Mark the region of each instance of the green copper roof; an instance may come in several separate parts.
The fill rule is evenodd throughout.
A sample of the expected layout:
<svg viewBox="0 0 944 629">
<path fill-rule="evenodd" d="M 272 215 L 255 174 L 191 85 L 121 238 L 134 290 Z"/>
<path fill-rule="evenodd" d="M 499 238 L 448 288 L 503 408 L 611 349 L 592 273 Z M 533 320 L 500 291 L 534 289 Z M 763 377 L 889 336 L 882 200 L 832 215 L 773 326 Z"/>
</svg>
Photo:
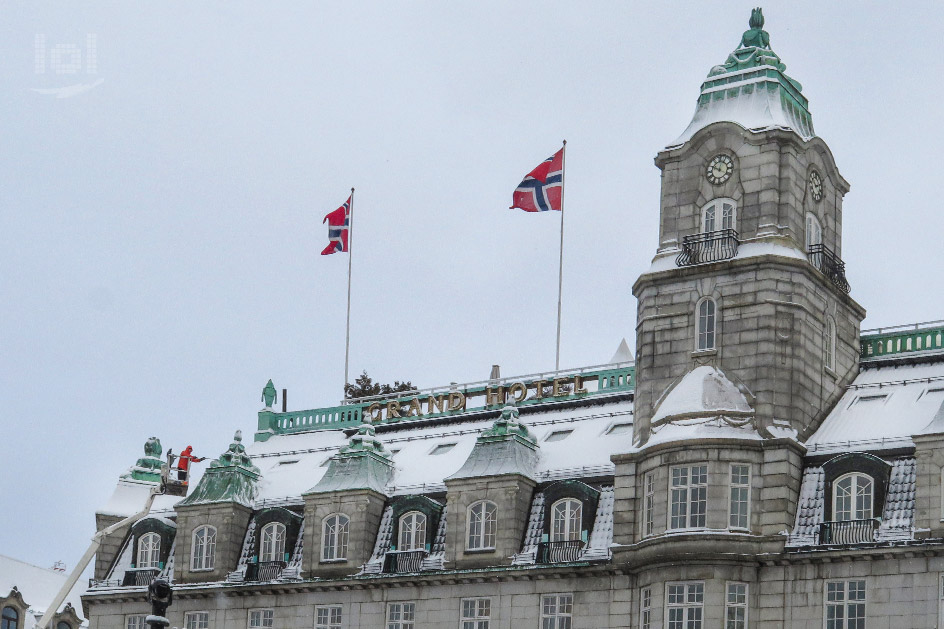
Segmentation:
<svg viewBox="0 0 944 629">
<path fill-rule="evenodd" d="M 462 467 L 446 480 L 517 474 L 533 479 L 536 465 L 538 461 L 538 442 L 525 425 L 518 422 L 519 412 L 513 404 L 508 404 L 502 410 L 501 416 L 485 431 L 478 437 L 472 451 Z"/>
<path fill-rule="evenodd" d="M 715 122 L 727 121 L 736 123 L 749 130 L 783 129 L 792 130 L 806 141 L 815 136 L 807 99 L 801 94 L 802 85 L 785 74 L 786 67 L 770 46 L 769 34 L 763 30 L 764 18 L 760 8 L 753 10 L 749 21 L 750 29 L 743 34 L 739 45 L 728 57 L 724 64 L 713 67 L 702 85 L 694 116 L 687 129 L 669 147 L 678 146 L 689 140 L 697 131 Z"/>
<path fill-rule="evenodd" d="M 368 489 L 382 493 L 394 475 L 394 467 L 391 453 L 385 449 L 381 441 L 376 438 L 374 427 L 369 424 L 362 424 L 350 439 L 349 444 L 331 458 L 328 468 L 320 481 L 306 493 L 317 493 L 361 489 Z"/>
<path fill-rule="evenodd" d="M 257 493 L 257 484 L 261 474 L 259 469 L 252 463 L 243 446 L 241 431 L 237 431 L 228 449 L 217 459 L 213 460 L 196 487 L 190 495 L 177 505 L 191 505 L 221 502 L 234 502 L 251 507 Z"/>
</svg>

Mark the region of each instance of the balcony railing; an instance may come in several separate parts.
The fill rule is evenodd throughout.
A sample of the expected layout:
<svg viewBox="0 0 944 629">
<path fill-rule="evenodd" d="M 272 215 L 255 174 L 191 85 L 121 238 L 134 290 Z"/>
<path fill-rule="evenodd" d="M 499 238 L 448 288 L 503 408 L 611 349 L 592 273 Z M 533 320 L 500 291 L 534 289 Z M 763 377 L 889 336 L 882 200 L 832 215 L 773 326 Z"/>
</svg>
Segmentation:
<svg viewBox="0 0 944 629">
<path fill-rule="evenodd" d="M 875 541 L 875 534 L 880 524 L 879 519 L 868 519 L 824 522 L 820 525 L 819 536 L 819 543 L 835 545 L 840 544 L 855 544 L 870 543 Z"/>
<path fill-rule="evenodd" d="M 384 573 L 408 573 L 419 572 L 427 555 L 426 550 L 419 550 L 417 551 L 390 551 L 386 553 L 384 569 Z"/>
<path fill-rule="evenodd" d="M 149 586 L 153 580 L 159 575 L 159 569 L 134 569 L 125 572 L 121 585 L 124 586 Z"/>
<path fill-rule="evenodd" d="M 268 561 L 248 564 L 246 568 L 245 581 L 250 581 L 261 582 L 274 580 L 279 578 L 286 565 L 286 561 Z"/>
<path fill-rule="evenodd" d="M 584 551 L 585 543 L 580 540 L 571 540 L 567 541 L 540 542 L 537 551 L 536 562 L 543 564 L 575 562 L 579 560 Z"/>
<path fill-rule="evenodd" d="M 739 242 L 737 230 L 732 229 L 723 229 L 684 237 L 682 243 L 682 252 L 676 257 L 677 266 L 686 266 L 729 259 L 737 255 Z"/>
<path fill-rule="evenodd" d="M 811 263 L 818 269 L 838 288 L 847 294 L 850 290 L 850 286 L 845 276 L 845 264 L 832 250 L 822 244 L 809 245 L 808 252 L 808 256 Z"/>
</svg>

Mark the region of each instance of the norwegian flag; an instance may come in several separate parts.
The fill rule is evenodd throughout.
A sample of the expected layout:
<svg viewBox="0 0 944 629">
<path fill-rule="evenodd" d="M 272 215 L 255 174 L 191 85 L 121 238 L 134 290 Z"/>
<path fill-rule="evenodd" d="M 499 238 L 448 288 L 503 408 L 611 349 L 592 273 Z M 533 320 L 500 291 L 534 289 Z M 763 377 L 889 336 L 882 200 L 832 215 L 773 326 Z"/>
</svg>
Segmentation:
<svg viewBox="0 0 944 629">
<path fill-rule="evenodd" d="M 518 185 L 513 194 L 513 204 L 510 209 L 520 209 L 531 212 L 554 210 L 560 211 L 562 207 L 563 175 L 563 148 L 547 159 L 525 176 L 524 180 Z"/>
<path fill-rule="evenodd" d="M 350 221 L 350 213 L 353 194 L 345 203 L 334 211 L 326 215 L 322 223 L 327 222 L 329 227 L 328 234 L 330 241 L 328 245 L 321 253 L 321 255 L 329 255 L 338 252 L 348 252 L 348 240 Z"/>
</svg>

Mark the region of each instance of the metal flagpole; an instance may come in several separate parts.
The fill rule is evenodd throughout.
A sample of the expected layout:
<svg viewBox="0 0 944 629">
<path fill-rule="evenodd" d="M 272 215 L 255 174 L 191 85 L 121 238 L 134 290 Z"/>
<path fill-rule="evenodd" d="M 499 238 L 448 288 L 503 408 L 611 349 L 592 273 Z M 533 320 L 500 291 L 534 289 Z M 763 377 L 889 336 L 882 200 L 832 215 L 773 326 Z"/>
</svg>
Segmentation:
<svg viewBox="0 0 944 629">
<path fill-rule="evenodd" d="M 349 372 L 349 353 L 350 331 L 351 290 L 352 252 L 353 226 L 354 188 L 352 186 L 351 190 L 350 205 L 348 219 L 348 238 L 347 242 L 349 258 L 348 279 L 347 304 L 346 332 L 345 351 L 345 360 L 344 379 L 345 389 L 349 382 L 348 378 Z"/>
<path fill-rule="evenodd" d="M 557 329 L 556 352 L 555 371 L 559 371 L 560 359 L 561 318 L 562 306 L 562 275 L 563 255 L 564 233 L 564 201 L 565 179 L 566 153 L 566 140 L 564 139 L 562 152 L 561 207 L 560 249 L 559 268 L 559 291 L 557 309 Z"/>
</svg>

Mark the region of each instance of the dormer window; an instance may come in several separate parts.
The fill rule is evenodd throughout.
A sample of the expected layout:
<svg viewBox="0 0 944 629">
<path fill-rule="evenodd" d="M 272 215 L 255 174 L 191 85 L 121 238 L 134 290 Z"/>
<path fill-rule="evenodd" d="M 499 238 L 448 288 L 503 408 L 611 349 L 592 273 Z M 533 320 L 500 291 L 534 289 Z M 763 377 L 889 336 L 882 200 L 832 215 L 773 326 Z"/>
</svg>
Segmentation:
<svg viewBox="0 0 944 629">
<path fill-rule="evenodd" d="M 201 526 L 196 529 L 193 534 L 192 544 L 191 567 L 192 571 L 210 570 L 214 569 L 215 559 L 216 529 L 210 526 Z"/>
<path fill-rule="evenodd" d="M 346 559 L 348 544 L 350 524 L 350 520 L 346 515 L 338 513 L 326 517 L 323 521 L 322 550 L 322 561 L 342 561 Z"/>
<path fill-rule="evenodd" d="M 736 203 L 731 199 L 724 198 L 711 201 L 702 209 L 702 233 L 709 233 L 721 230 L 731 229 L 735 229 L 736 223 Z"/>
<path fill-rule="evenodd" d="M 564 499 L 555 503 L 552 507 L 552 525 L 550 542 L 581 540 L 582 510 L 582 505 L 580 501 L 573 499 Z"/>
<path fill-rule="evenodd" d="M 157 533 L 148 533 L 139 537 L 137 560 L 136 567 L 140 569 L 156 569 L 160 567 L 161 536 Z"/>
<path fill-rule="evenodd" d="M 427 523 L 427 519 L 425 515 L 418 511 L 413 511 L 401 516 L 399 523 L 399 539 L 398 550 L 403 551 L 420 551 L 425 550 Z"/>
<path fill-rule="evenodd" d="M 0 628 L 5 629 L 18 629 L 19 612 L 14 608 L 9 606 L 3 608 L 2 613 L 0 616 Z"/>
<path fill-rule="evenodd" d="M 495 548 L 497 528 L 497 508 L 495 504 L 489 501 L 479 501 L 470 506 L 468 513 L 468 527 L 467 550 L 483 550 Z"/>
<path fill-rule="evenodd" d="M 833 517 L 835 521 L 866 520 L 873 518 L 873 497 L 874 485 L 872 479 L 864 474 L 851 473 L 837 479 L 834 484 L 833 497 Z"/>
<path fill-rule="evenodd" d="M 286 532 L 286 528 L 281 522 L 271 522 L 263 527 L 261 534 L 261 550 L 259 559 L 261 562 L 282 561 L 285 553 Z"/>
</svg>

